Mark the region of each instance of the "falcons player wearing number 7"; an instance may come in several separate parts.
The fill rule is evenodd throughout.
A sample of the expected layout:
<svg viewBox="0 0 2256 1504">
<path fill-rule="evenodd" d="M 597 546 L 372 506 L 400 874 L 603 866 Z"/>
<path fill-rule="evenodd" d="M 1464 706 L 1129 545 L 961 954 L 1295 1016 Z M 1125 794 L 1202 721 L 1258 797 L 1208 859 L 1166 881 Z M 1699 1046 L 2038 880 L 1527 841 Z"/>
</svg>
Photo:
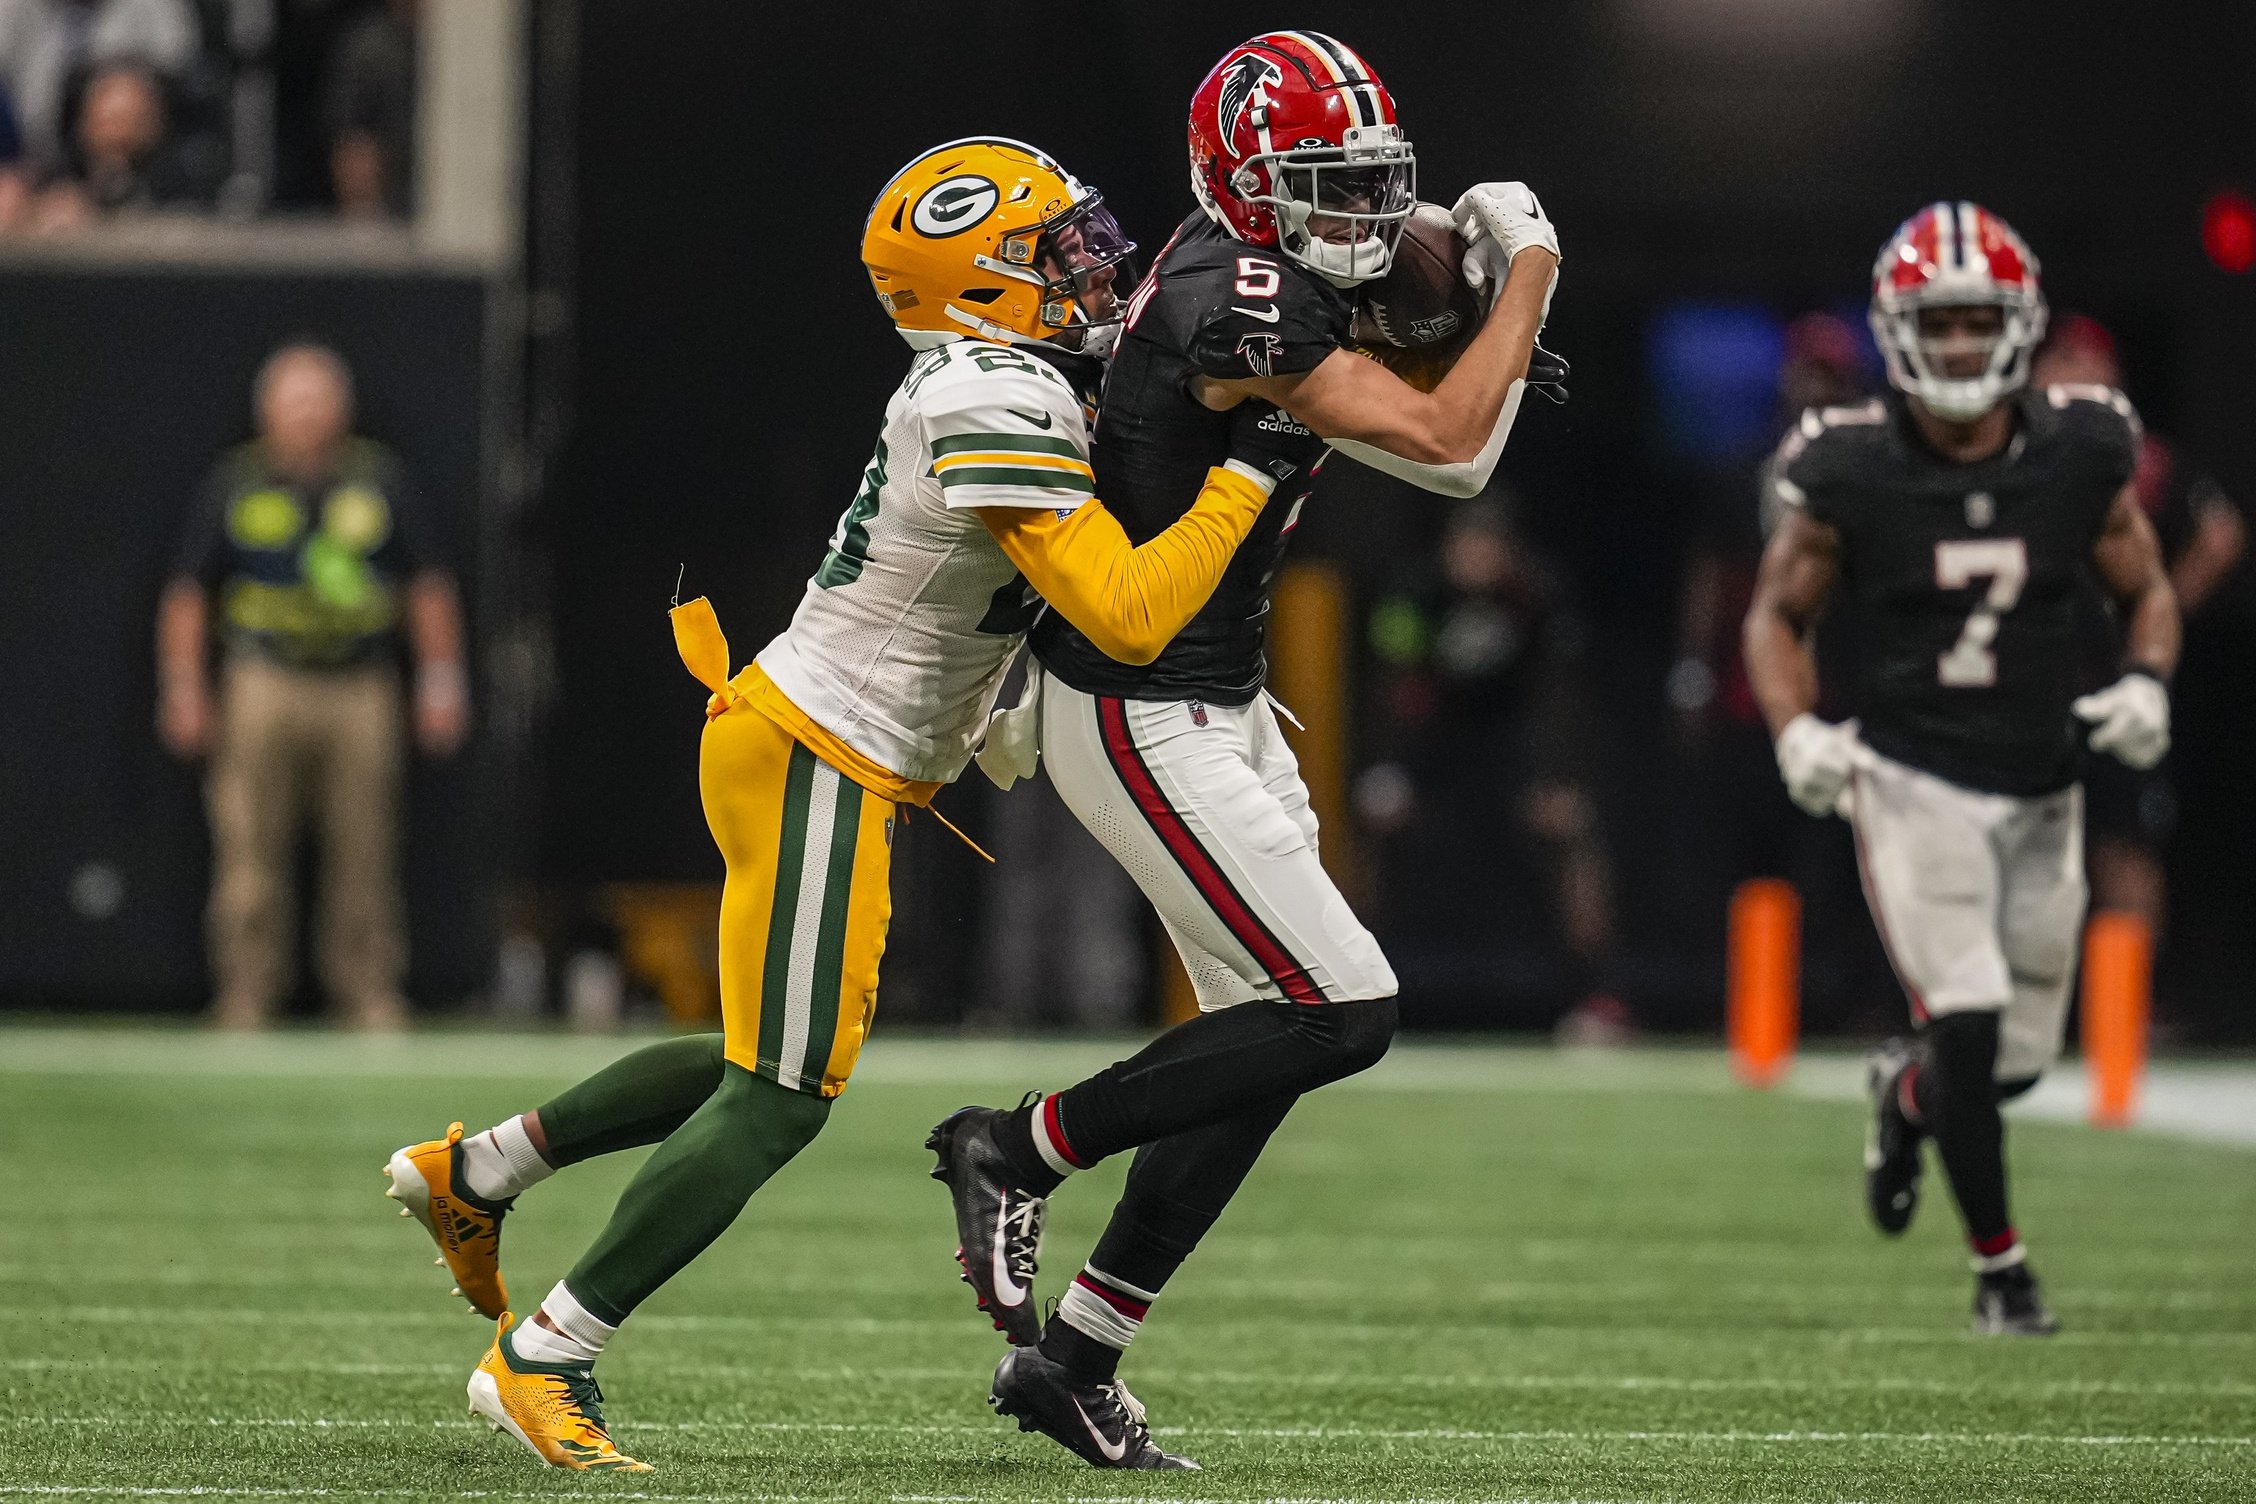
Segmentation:
<svg viewBox="0 0 2256 1504">
<path fill-rule="evenodd" d="M 1902 1233 L 1916 1209 L 1924 1139 L 1934 1139 L 1973 1248 L 1975 1333 L 2047 1335 L 2055 1330 L 2009 1213 L 2000 1104 L 2031 1087 L 2058 1054 L 2086 896 L 2078 761 L 2085 747 L 2149 768 L 2169 747 L 2168 680 L 2179 656 L 2180 614 L 2132 480 L 2140 429 L 2126 398 L 2105 386 L 2025 387 L 2046 316 L 2033 255 L 2004 221 L 1969 202 L 1923 208 L 1885 246 L 1875 267 L 1870 321 L 1896 392 L 1860 406 L 1809 411 L 1785 440 L 1768 473 L 1782 520 L 1766 551 L 1744 631 L 1746 661 L 1790 795 L 1809 813 L 1851 818 L 1868 905 L 1912 1006 L 1917 1040 L 1884 1047 L 1868 1065 L 1873 1115 L 1865 1159 L 1867 1208 L 1883 1233 Z M 1831 725 L 1814 716 L 1818 677 L 1809 631 L 1839 585 L 1864 641 L 1860 719 Z M 2078 597 L 2095 575 L 2122 613 L 2124 672 L 2110 688 L 2076 698 Z"/>
<path fill-rule="evenodd" d="M 1032 716 L 1054 788 L 1157 908 L 1195 986 L 1202 1013 L 1088 1080 L 1010 1111 L 968 1107 L 937 1127 L 929 1141 L 952 1193 L 965 1276 L 1015 1346 L 996 1371 L 990 1402 L 1101 1468 L 1186 1467 L 1157 1446 L 1116 1368 L 1161 1290 L 1208 1232 L 1300 1095 L 1372 1065 L 1396 1028 L 1396 977 L 1322 866 L 1307 790 L 1263 691 L 1271 585 L 1327 445 L 1435 491 L 1469 496 L 1483 487 L 1514 418 L 1557 267 L 1557 236 L 1524 185 L 1482 185 L 1460 199 L 1456 219 L 1471 245 L 1468 281 L 1493 294 L 1487 319 L 1453 369 L 1427 394 L 1350 350 L 1355 287 L 1385 274 L 1415 199 L 1414 156 L 1385 87 L 1352 48 L 1314 32 L 1261 35 L 1229 51 L 1193 96 L 1188 143 L 1199 209 L 1179 228 L 1135 297 L 1106 382 L 1093 455 L 1098 485 L 1132 537 L 1170 526 L 1223 452 L 1233 415 L 1279 440 L 1266 465 L 1277 487 L 1209 602 L 1154 661 L 1125 665 L 1054 612 L 1028 638 L 1041 670 Z M 1044 1330 L 1032 1285 L 1046 1199 L 1071 1173 L 1129 1149 L 1139 1150 L 1110 1224 Z"/>
</svg>

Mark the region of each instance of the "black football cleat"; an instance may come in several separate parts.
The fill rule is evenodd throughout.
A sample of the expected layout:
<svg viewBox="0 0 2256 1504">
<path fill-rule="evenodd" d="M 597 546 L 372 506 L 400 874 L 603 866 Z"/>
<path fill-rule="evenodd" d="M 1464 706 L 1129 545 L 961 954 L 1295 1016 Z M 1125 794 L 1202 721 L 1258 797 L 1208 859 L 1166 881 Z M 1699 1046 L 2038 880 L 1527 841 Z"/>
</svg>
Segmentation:
<svg viewBox="0 0 2256 1504">
<path fill-rule="evenodd" d="M 1898 1087 L 1915 1058 L 1903 1040 L 1890 1040 L 1866 1058 L 1866 1085 L 1872 1103 L 1864 1153 L 1864 1184 L 1867 1209 L 1875 1225 L 1886 1235 L 1900 1235 L 1908 1228 L 1916 1211 L 1923 1168 L 1922 1152 L 1923 1132 L 1904 1116 Z"/>
<path fill-rule="evenodd" d="M 993 1130 L 1006 1113 L 1002 1110 L 973 1106 L 958 1110 L 935 1128 L 925 1143 L 938 1157 L 931 1175 L 950 1189 L 959 1236 L 958 1260 L 981 1308 L 1014 1346 L 1030 1347 L 1041 1339 L 1041 1323 L 1033 1291 L 1047 1199 L 1019 1186 Z"/>
<path fill-rule="evenodd" d="M 1079 1382 L 1066 1368 L 1043 1355 L 1037 1348 L 1023 1347 L 1006 1354 L 997 1369 L 988 1402 L 999 1414 L 1016 1419 L 1021 1431 L 1042 1433 L 1098 1468 L 1144 1470 L 1200 1470 L 1198 1462 L 1163 1450 L 1150 1437 L 1144 1406 L 1117 1380 L 1093 1384 Z"/>
<path fill-rule="evenodd" d="M 1972 1332 L 1978 1336 L 2051 1336 L 2058 1332 L 2058 1322 L 2044 1302 L 2039 1284 L 2025 1263 L 2002 1270 L 1978 1275 L 1973 1307 Z"/>
</svg>

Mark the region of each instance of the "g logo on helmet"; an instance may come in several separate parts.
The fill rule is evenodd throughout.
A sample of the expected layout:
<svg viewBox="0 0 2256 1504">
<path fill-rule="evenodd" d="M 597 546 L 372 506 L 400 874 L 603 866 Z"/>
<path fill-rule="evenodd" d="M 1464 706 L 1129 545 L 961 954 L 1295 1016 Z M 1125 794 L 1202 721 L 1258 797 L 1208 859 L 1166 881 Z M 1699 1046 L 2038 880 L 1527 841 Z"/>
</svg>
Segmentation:
<svg viewBox="0 0 2256 1504">
<path fill-rule="evenodd" d="M 917 231 L 929 238 L 947 238 L 964 232 L 985 221 L 1000 202 L 1000 189 L 991 179 L 975 174 L 963 174 L 946 179 L 927 190 L 917 202 L 911 214 L 911 221 Z"/>
<path fill-rule="evenodd" d="M 1217 104 L 1217 125 L 1222 143 L 1232 151 L 1240 151 L 1236 129 L 1248 109 L 1268 86 L 1283 83 L 1283 71 L 1274 60 L 1258 52 L 1245 52 L 1230 64 L 1222 82 Z"/>
</svg>

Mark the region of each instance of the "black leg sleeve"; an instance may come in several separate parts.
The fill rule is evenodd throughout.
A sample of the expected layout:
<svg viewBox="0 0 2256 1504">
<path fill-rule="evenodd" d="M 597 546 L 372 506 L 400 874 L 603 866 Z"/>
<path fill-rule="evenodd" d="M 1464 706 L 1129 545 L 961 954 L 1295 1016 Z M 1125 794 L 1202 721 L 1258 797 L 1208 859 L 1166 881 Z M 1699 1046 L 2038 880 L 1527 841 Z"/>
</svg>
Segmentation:
<svg viewBox="0 0 2256 1504">
<path fill-rule="evenodd" d="M 1087 1263 L 1090 1269 L 1148 1299 L 1157 1295 L 1221 1215 L 1297 1098 L 1287 1097 L 1204 1127 L 1152 1142 L 1137 1152 L 1113 1216 Z M 1078 1330 L 1061 1310 L 1048 1324 L 1042 1343 L 1044 1354 L 1089 1378 L 1101 1381 L 1113 1376 L 1121 1351 Z"/>
<path fill-rule="evenodd" d="M 1991 1011 L 1948 1014 L 1926 1025 L 1931 1058 L 1916 1080 L 1915 1095 L 1919 1112 L 1940 1153 L 1971 1242 L 1982 1253 L 2002 1252 L 2013 1240 L 2007 1194 L 2000 1092 L 1994 1077 L 1998 1045 L 1999 1015 Z"/>
<path fill-rule="evenodd" d="M 1203 1014 L 1163 1033 L 1142 1051 L 1061 1093 L 1057 1105 L 1058 1124 L 1076 1162 L 1092 1165 L 1106 1156 L 1238 1117 L 1253 1104 L 1282 1101 L 1368 1068 L 1385 1055 L 1398 1021 L 1397 1003 L 1390 998 L 1330 1004 L 1250 1002 Z"/>
</svg>

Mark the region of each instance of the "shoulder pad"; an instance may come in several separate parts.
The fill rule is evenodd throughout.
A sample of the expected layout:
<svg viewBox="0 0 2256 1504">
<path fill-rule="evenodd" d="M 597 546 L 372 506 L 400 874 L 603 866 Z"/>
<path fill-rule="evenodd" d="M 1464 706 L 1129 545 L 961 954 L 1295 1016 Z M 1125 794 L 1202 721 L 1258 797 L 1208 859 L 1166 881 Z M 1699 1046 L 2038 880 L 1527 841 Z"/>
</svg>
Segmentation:
<svg viewBox="0 0 2256 1504">
<path fill-rule="evenodd" d="M 911 395 L 932 455 L 932 475 L 941 483 L 943 503 L 951 508 L 1008 505 L 1071 508 L 1094 494 L 1084 411 L 1065 378 L 1042 362 L 1008 347 L 983 345 L 966 350 L 926 373 Z"/>
<path fill-rule="evenodd" d="M 2086 383 L 2063 383 L 2045 387 L 2045 399 L 2055 410 L 2068 411 L 2075 404 L 2093 404 L 2107 408 L 2136 431 L 2142 427 L 2135 409 L 2125 394 L 2119 390 L 2105 385 Z"/>
</svg>

